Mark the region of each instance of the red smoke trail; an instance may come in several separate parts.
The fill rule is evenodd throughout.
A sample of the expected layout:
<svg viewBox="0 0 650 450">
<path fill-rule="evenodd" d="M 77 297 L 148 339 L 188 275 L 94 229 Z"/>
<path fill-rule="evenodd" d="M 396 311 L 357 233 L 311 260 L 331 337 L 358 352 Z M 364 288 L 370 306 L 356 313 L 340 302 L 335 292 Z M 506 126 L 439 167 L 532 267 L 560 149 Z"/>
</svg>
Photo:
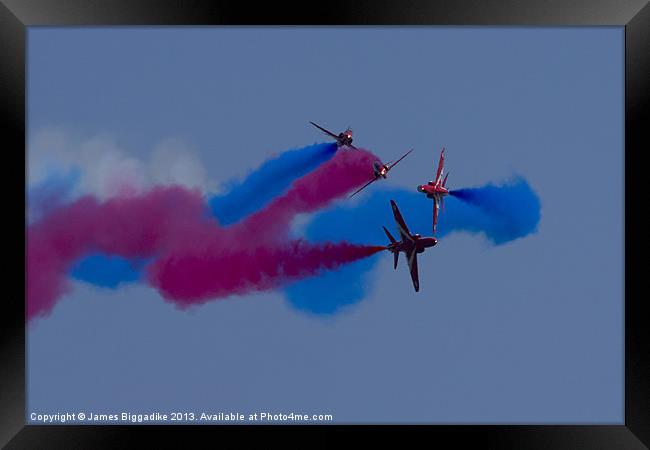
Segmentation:
<svg viewBox="0 0 650 450">
<path fill-rule="evenodd" d="M 287 235 L 291 221 L 296 214 L 313 212 L 327 206 L 335 200 L 370 180 L 373 175 L 372 165 L 374 161 L 380 159 L 368 150 L 340 150 L 334 157 L 310 173 L 294 182 L 286 194 L 277 198 L 264 209 L 252 215 L 242 222 L 234 227 L 239 236 L 258 243 L 284 239 Z"/>
<path fill-rule="evenodd" d="M 381 250 L 385 247 L 359 245 L 340 243 L 311 244 L 303 241 L 290 241 L 283 245 L 271 246 L 262 246 L 245 250 L 215 247 L 208 246 L 202 254 L 192 253 L 169 254 L 157 259 L 148 269 L 149 282 L 160 290 L 163 296 L 181 306 L 205 302 L 210 299 L 231 295 L 271 289 L 291 281 L 313 275 L 324 269 L 333 269 L 341 265 L 367 257 Z"/>
<path fill-rule="evenodd" d="M 290 222 L 296 214 L 315 211 L 364 183 L 372 176 L 372 162 L 377 158 L 368 151 L 341 151 L 328 162 L 296 181 L 285 195 L 276 199 L 265 209 L 234 226 L 222 229 L 210 214 L 201 193 L 178 187 L 159 187 L 138 196 L 113 198 L 101 203 L 92 197 L 84 197 L 55 211 L 28 228 L 27 239 L 27 319 L 50 313 L 57 299 L 68 289 L 66 275 L 73 262 L 91 251 L 131 258 L 157 258 L 148 271 L 148 280 L 168 298 L 182 305 L 214 297 L 272 288 L 283 283 L 371 255 L 382 247 L 358 246 L 346 243 L 315 245 L 287 239 Z"/>
<path fill-rule="evenodd" d="M 114 198 L 102 203 L 91 197 L 84 197 L 51 213 L 42 220 L 30 226 L 27 233 L 27 318 L 49 313 L 58 297 L 67 291 L 66 274 L 73 262 L 89 252 L 101 252 L 128 257 L 148 257 L 180 243 L 187 234 L 198 236 L 217 229 L 216 222 L 204 214 L 205 204 L 201 194 L 178 187 L 155 188 L 140 197 Z"/>
</svg>

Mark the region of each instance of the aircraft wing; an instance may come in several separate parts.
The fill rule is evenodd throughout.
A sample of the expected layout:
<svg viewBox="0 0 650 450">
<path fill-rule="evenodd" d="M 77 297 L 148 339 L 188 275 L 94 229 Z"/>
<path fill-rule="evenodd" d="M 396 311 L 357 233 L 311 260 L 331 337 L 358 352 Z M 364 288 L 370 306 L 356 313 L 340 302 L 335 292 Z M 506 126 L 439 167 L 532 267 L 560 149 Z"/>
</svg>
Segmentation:
<svg viewBox="0 0 650 450">
<path fill-rule="evenodd" d="M 375 177 L 370 181 L 356 191 L 347 198 L 350 198 L 352 197 L 367 187 L 374 182 L 377 181 L 378 178 Z"/>
<path fill-rule="evenodd" d="M 439 163 L 435 180 L 435 184 L 439 182 L 443 171 L 444 161 L 444 147 L 443 149 L 440 156 Z"/>
<path fill-rule="evenodd" d="M 358 148 L 351 144 L 345 144 L 352 149 L 356 150 L 360 150 Z"/>
<path fill-rule="evenodd" d="M 390 200 L 395 220 L 397 224 L 402 240 L 409 240 L 415 242 L 396 204 L 393 200 Z"/>
<path fill-rule="evenodd" d="M 417 252 L 414 248 L 409 255 L 407 255 L 408 264 L 410 273 L 415 291 L 419 293 L 419 279 L 417 259 Z"/>
<path fill-rule="evenodd" d="M 310 123 L 325 133 L 335 138 L 338 138 L 338 135 L 335 134 L 320 126 L 315 123 L 310 121 Z"/>
<path fill-rule="evenodd" d="M 434 195 L 433 200 L 433 220 L 432 224 L 433 228 L 433 233 L 435 236 L 437 222 L 438 220 L 439 208 L 439 204 L 438 197 Z"/>
<path fill-rule="evenodd" d="M 406 153 L 394 162 L 387 164 L 389 170 L 396 165 L 404 158 L 414 150 L 412 149 Z"/>
</svg>

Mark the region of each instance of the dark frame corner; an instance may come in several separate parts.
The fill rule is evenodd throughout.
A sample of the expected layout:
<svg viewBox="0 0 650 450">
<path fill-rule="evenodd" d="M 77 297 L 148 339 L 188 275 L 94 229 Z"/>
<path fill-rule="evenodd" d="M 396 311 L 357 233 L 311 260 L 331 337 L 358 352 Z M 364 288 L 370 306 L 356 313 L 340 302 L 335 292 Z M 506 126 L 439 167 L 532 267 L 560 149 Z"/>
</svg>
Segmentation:
<svg viewBox="0 0 650 450">
<path fill-rule="evenodd" d="M 287 4 L 260 2 L 253 13 L 247 3 L 234 0 L 189 0 L 182 2 L 171 0 L 108 0 L 92 2 L 85 0 L 0 0 L 0 93 L 2 97 L 2 126 L 7 152 L 17 156 L 18 167 L 24 167 L 25 131 L 25 94 L 26 26 L 163 25 L 430 25 L 520 25 L 527 26 L 590 25 L 625 26 L 625 194 L 628 201 L 641 193 L 642 165 L 631 163 L 637 153 L 649 148 L 647 126 L 641 119 L 648 116 L 650 57 L 650 4 L 643 0 L 577 0 L 570 2 L 559 0 L 530 0 L 515 2 L 492 0 L 477 1 L 471 0 L 456 1 L 412 0 L 408 3 L 383 0 L 332 1 L 327 3 Z M 408 426 L 408 432 L 425 433 L 435 440 L 467 444 L 480 444 L 480 448 L 581 449 L 597 448 L 630 449 L 650 447 L 650 348 L 645 322 L 648 316 L 640 283 L 641 251 L 637 241 L 643 221 L 632 218 L 636 212 L 625 209 L 625 425 L 511 426 Z M 202 435 L 213 431 L 214 427 L 148 427 L 125 426 L 96 427 L 34 426 L 25 424 L 25 309 L 19 294 L 25 284 L 16 294 L 5 298 L 5 312 L 2 316 L 2 371 L 0 387 L 3 409 L 0 425 L 0 444 L 9 448 L 42 448 L 43 441 L 56 448 L 112 448 L 131 444 L 132 431 L 146 428 L 149 446 L 151 437 L 185 446 L 187 440 L 168 436 L 187 436 L 187 430 Z M 7 171 L 16 193 L 24 189 L 24 171 Z M 331 426 L 327 427 L 298 427 L 302 430 L 347 433 L 349 427 Z M 24 196 L 12 217 L 23 217 Z M 25 233 L 25 219 L 16 222 L 16 233 Z M 385 427 L 371 427 L 374 435 L 386 436 Z M 225 429 L 245 432 L 251 427 L 219 427 L 219 433 Z M 24 246 L 17 249 L 17 261 L 24 257 Z M 268 433 L 277 427 L 260 427 Z"/>
</svg>

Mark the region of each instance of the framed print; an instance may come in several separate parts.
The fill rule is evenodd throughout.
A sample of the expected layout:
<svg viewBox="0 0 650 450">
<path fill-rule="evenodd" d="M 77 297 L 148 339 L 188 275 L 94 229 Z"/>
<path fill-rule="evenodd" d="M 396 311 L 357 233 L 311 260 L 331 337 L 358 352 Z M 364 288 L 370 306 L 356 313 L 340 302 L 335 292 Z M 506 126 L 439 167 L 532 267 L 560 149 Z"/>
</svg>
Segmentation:
<svg viewBox="0 0 650 450">
<path fill-rule="evenodd" d="M 18 158 L 5 177 L 23 188 L 22 211 L 8 211 L 7 217 L 23 217 L 24 246 L 14 246 L 24 265 L 23 301 L 17 293 L 5 298 L 2 393 L 5 410 L 0 441 L 8 448 L 131 446 L 136 436 L 182 445 L 190 434 L 302 431 L 345 434 L 354 427 L 383 437 L 393 429 L 425 434 L 427 439 L 493 448 L 645 448 L 649 445 L 647 312 L 640 287 L 639 207 L 643 166 L 635 158 L 646 146 L 649 7 L 645 1 L 553 2 L 348 2 L 295 6 L 268 4 L 255 9 L 237 2 L 3 1 L 0 7 L 3 114 L 7 153 Z"/>
</svg>

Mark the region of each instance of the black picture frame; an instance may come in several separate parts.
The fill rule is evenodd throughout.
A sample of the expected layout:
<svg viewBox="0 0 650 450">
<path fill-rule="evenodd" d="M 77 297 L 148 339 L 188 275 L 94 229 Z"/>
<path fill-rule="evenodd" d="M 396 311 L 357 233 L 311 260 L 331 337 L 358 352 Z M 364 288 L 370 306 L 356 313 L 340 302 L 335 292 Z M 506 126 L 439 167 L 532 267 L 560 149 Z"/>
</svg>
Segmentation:
<svg viewBox="0 0 650 450">
<path fill-rule="evenodd" d="M 0 0 L 0 92 L 2 100 L 2 126 L 5 156 L 16 157 L 15 169 L 5 170 L 5 177 L 11 184 L 11 192 L 24 192 L 25 158 L 25 124 L 26 26 L 172 25 L 481 25 L 514 26 L 594 26 L 613 25 L 625 27 L 625 200 L 625 269 L 625 321 L 625 420 L 623 425 L 443 425 L 396 426 L 411 433 L 426 434 L 427 443 L 453 442 L 455 447 L 515 449 L 633 449 L 650 447 L 650 346 L 645 328 L 648 315 L 640 283 L 644 263 L 641 257 L 641 226 L 648 223 L 635 215 L 644 213 L 628 205 L 644 205 L 641 196 L 643 166 L 637 162 L 637 154 L 649 149 L 647 124 L 641 117 L 648 117 L 648 88 L 650 69 L 650 4 L 641 0 L 576 0 L 570 1 L 548 0 L 504 1 L 486 0 L 440 1 L 422 0 L 398 1 L 374 0 L 297 3 L 261 2 L 253 7 L 248 2 L 232 0 L 143 0 L 135 1 L 115 0 L 93 1 Z M 187 446 L 188 436 L 212 439 L 216 427 L 218 433 L 228 430 L 238 434 L 238 444 L 244 444 L 252 429 L 274 435 L 279 428 L 293 431 L 297 427 L 257 426 L 38 426 L 25 424 L 25 304 L 18 294 L 26 288 L 25 282 L 16 294 L 3 298 L 0 397 L 3 411 L 0 426 L 0 445 L 10 448 L 122 448 L 134 443 L 135 436 L 145 436 L 149 446 Z M 15 224 L 16 236 L 26 232 L 24 195 L 5 218 L 6 224 Z M 298 426 L 325 436 L 344 433 L 347 437 L 350 425 Z M 373 436 L 384 439 L 393 427 L 368 426 Z M 24 242 L 15 246 L 16 261 L 25 260 Z M 21 278 L 17 273 L 12 279 L 17 286 Z M 603 204 L 603 220 L 607 220 L 607 207 Z"/>
</svg>

